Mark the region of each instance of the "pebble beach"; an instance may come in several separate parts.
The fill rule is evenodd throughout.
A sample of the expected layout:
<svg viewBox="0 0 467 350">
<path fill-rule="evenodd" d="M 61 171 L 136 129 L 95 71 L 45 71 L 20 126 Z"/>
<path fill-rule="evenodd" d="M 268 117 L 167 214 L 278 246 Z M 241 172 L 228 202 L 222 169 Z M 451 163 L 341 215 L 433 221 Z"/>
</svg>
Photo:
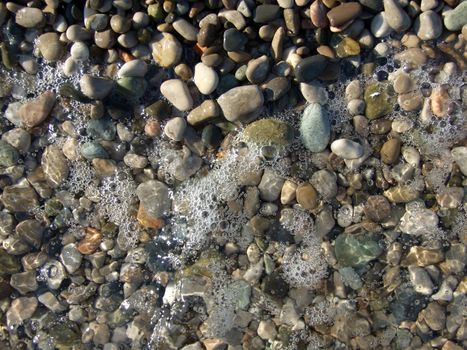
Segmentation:
<svg viewBox="0 0 467 350">
<path fill-rule="evenodd" d="M 9 350 L 418 350 L 461 350 L 467 348 L 467 119 L 467 0 L 18 0 L 0 2 L 0 350 Z"/>
</svg>

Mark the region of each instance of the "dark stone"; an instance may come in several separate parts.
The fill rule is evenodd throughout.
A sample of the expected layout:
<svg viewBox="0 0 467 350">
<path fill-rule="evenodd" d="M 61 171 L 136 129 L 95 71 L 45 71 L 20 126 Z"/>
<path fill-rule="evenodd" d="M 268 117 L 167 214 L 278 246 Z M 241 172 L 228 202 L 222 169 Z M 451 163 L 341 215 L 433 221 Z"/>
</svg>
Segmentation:
<svg viewBox="0 0 467 350">
<path fill-rule="evenodd" d="M 262 290 L 266 293 L 276 298 L 283 298 L 287 296 L 289 290 L 289 286 L 278 272 L 274 272 L 266 276 L 263 280 L 263 284 Z"/>
<path fill-rule="evenodd" d="M 395 290 L 395 294 L 394 298 L 389 305 L 389 309 L 392 313 L 396 319 L 397 323 L 400 323 L 405 320 L 415 321 L 420 311 L 425 308 L 427 300 L 424 296 L 415 292 L 410 286 L 406 285 L 401 285 Z"/>
<path fill-rule="evenodd" d="M 263 4 L 265 5 L 260 5 L 256 7 L 255 15 L 254 18 L 254 22 L 257 23 L 267 23 L 272 21 L 277 18 L 280 14 L 280 8 L 278 5 L 268 4 Z"/>
<path fill-rule="evenodd" d="M 315 55 L 313 56 L 307 57 L 298 63 L 295 69 L 295 75 L 296 79 L 300 82 L 309 82 L 317 78 L 325 69 L 328 63 L 326 58 L 321 55 Z"/>
<path fill-rule="evenodd" d="M 244 47 L 248 40 L 243 34 L 234 28 L 229 28 L 231 29 L 227 29 L 224 33 L 223 40 L 223 46 L 225 51 L 241 51 L 245 48 Z"/>
</svg>

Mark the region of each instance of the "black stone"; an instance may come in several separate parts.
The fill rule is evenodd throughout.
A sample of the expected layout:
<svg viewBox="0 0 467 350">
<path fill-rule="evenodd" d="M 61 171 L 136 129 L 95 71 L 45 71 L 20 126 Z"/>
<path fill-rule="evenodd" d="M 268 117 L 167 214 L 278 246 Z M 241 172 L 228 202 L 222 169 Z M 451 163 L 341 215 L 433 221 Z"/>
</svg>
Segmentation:
<svg viewBox="0 0 467 350">
<path fill-rule="evenodd" d="M 321 55 L 316 55 L 307 57 L 298 63 L 295 69 L 295 76 L 299 82 L 309 82 L 315 79 L 325 70 L 328 63 L 326 58 Z"/>
<path fill-rule="evenodd" d="M 248 40 L 242 33 L 237 30 L 233 28 L 229 28 L 231 29 L 227 29 L 224 33 L 223 40 L 223 47 L 225 51 L 241 51 L 245 48 L 244 47 Z"/>
<path fill-rule="evenodd" d="M 287 296 L 289 289 L 288 285 L 281 276 L 278 272 L 274 272 L 266 276 L 263 280 L 263 286 L 262 290 L 266 293 L 276 298 L 283 298 Z"/>
</svg>

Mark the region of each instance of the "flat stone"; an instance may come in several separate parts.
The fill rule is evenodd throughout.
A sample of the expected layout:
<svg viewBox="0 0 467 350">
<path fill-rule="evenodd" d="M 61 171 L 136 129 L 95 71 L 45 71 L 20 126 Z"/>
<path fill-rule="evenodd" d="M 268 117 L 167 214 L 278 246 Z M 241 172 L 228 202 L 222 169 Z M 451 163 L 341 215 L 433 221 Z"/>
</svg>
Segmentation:
<svg viewBox="0 0 467 350">
<path fill-rule="evenodd" d="M 422 315 L 423 319 L 427 324 L 433 331 L 440 331 L 445 328 L 446 320 L 446 312 L 445 308 L 436 302 L 431 302 L 420 314 Z"/>
<path fill-rule="evenodd" d="M 174 106 L 176 108 L 181 111 L 187 111 L 193 107 L 193 100 L 190 92 L 185 82 L 179 79 L 171 79 L 163 82 L 160 87 L 160 90 L 163 96 L 167 98 Z"/>
<path fill-rule="evenodd" d="M 338 6 L 334 7 L 327 13 L 327 17 L 331 26 L 334 27 L 339 27 L 353 20 L 360 15 L 362 8 L 359 2 L 350 2 L 348 3 L 342 3 Z"/>
<path fill-rule="evenodd" d="M 65 48 L 64 43 L 60 41 L 58 34 L 54 32 L 49 32 L 43 34 L 39 36 L 37 43 L 37 47 L 38 47 L 44 59 L 51 62 L 56 62 L 62 57 L 65 52 Z"/>
<path fill-rule="evenodd" d="M 60 186 L 67 178 L 69 173 L 69 168 L 67 160 L 59 147 L 54 145 L 51 145 L 46 147 L 41 159 L 41 163 L 43 170 L 45 176 L 48 183 L 52 188 L 56 188 Z"/>
<path fill-rule="evenodd" d="M 391 188 L 385 191 L 384 192 L 384 196 L 394 203 L 407 203 L 416 199 L 419 197 L 420 193 L 412 187 L 405 185 L 399 185 L 397 186 L 391 187 Z"/>
<path fill-rule="evenodd" d="M 310 82 L 317 78 L 321 73 L 325 71 L 328 63 L 326 58 L 321 55 L 315 55 L 313 56 L 307 57 L 303 59 L 296 65 L 295 70 L 295 75 L 296 79 L 300 82 Z"/>
<path fill-rule="evenodd" d="M 89 160 L 93 160 L 97 158 L 105 159 L 109 159 L 109 155 L 105 149 L 99 143 L 95 142 L 86 142 L 80 146 L 80 152 L 83 157 Z"/>
<path fill-rule="evenodd" d="M 113 80 L 108 79 L 94 76 L 86 74 L 81 77 L 80 82 L 80 87 L 83 94 L 91 99 L 95 99 L 99 100 L 103 99 L 109 95 L 114 85 Z"/>
<path fill-rule="evenodd" d="M 208 23 L 200 28 L 200 29 L 197 36 L 197 41 L 202 47 L 206 47 L 212 44 L 215 40 L 219 29 L 217 25 Z M 225 31 L 224 34 L 225 36 Z"/>
<path fill-rule="evenodd" d="M 152 55 L 157 64 L 162 67 L 165 68 L 173 67 L 179 63 L 181 59 L 183 51 L 183 48 L 179 41 L 176 38 L 176 37 L 169 33 L 161 33 L 156 35 L 154 40 L 151 44 L 152 51 Z"/>
<path fill-rule="evenodd" d="M 6 186 L 3 191 L 2 197 L 2 201 L 5 208 L 13 212 L 26 212 L 38 207 L 39 204 L 36 192 L 34 190 L 29 184 L 27 180 L 24 179 L 17 184 L 10 186 Z"/>
<path fill-rule="evenodd" d="M 423 209 L 411 210 L 408 211 L 401 217 L 399 226 L 401 231 L 407 234 L 419 236 L 422 235 L 427 235 L 432 232 L 436 232 L 438 228 L 439 219 L 435 212 L 429 209 L 425 209 L 421 208 Z"/>
<path fill-rule="evenodd" d="M 360 144 L 355 142 L 348 139 L 339 139 L 331 142 L 331 149 L 333 153 L 340 157 L 344 159 L 353 159 L 360 158 L 363 154 L 363 148 Z"/>
<path fill-rule="evenodd" d="M 341 233 L 335 241 L 335 252 L 338 263 L 343 267 L 349 266 L 350 267 L 357 267 L 362 266 L 377 258 L 382 253 L 383 249 L 371 235 L 367 234 L 360 234 L 360 235 Z"/>
<path fill-rule="evenodd" d="M 398 53 L 394 55 L 394 59 L 400 61 L 401 63 L 405 63 L 409 64 L 414 68 L 422 66 L 427 62 L 427 56 L 425 52 L 421 49 L 417 47 L 413 47 L 415 48 L 409 48 L 406 50 Z"/>
<path fill-rule="evenodd" d="M 217 87 L 219 80 L 218 76 L 216 72 L 213 68 L 207 66 L 201 62 L 196 64 L 194 72 L 194 82 L 198 89 L 202 94 L 207 95 L 211 94 Z"/>
<path fill-rule="evenodd" d="M 19 158 L 19 154 L 18 152 L 13 146 L 6 142 L 2 140 L 0 140 L 0 166 L 7 167 L 8 167 L 12 166 L 16 164 Z"/>
<path fill-rule="evenodd" d="M 247 126 L 244 131 L 244 136 L 246 140 L 254 143 L 263 144 L 275 145 L 280 146 L 286 146 L 292 141 L 293 137 L 293 130 L 291 126 L 287 123 L 283 121 L 276 119 L 268 118 L 255 121 Z"/>
<path fill-rule="evenodd" d="M 221 95 L 217 100 L 225 118 L 229 121 L 246 120 L 256 118 L 261 110 L 264 102 L 264 98 L 260 89 L 255 85 L 247 85 L 233 88 Z"/>
<path fill-rule="evenodd" d="M 320 104 L 312 103 L 304 110 L 300 124 L 300 133 L 302 141 L 307 149 L 312 152 L 320 152 L 324 150 L 329 142 L 330 139 L 331 129 L 329 118 L 327 112 Z"/>
<path fill-rule="evenodd" d="M 409 278 L 414 290 L 418 293 L 425 295 L 431 295 L 433 291 L 434 286 L 427 272 L 422 267 L 414 266 L 409 266 L 408 269 L 409 274 Z"/>
<path fill-rule="evenodd" d="M 418 246 L 412 246 L 409 251 L 407 255 L 402 262 L 402 266 L 409 266 L 415 264 L 416 266 L 423 267 L 436 264 L 444 260 L 444 255 L 442 251 L 438 249 L 435 249 Z"/>
<path fill-rule="evenodd" d="M 22 7 L 16 14 L 15 19 L 17 24 L 23 27 L 28 28 L 34 28 L 39 26 L 44 20 L 44 16 L 41 10 L 37 8 L 29 7 Z"/>
<path fill-rule="evenodd" d="M 371 31 L 373 35 L 377 38 L 382 38 L 388 36 L 393 31 L 389 24 L 387 20 L 387 15 L 384 11 L 379 13 L 374 16 L 371 22 Z"/>
<path fill-rule="evenodd" d="M 28 271 L 26 272 L 22 272 L 11 275 L 10 285 L 22 294 L 24 295 L 29 292 L 33 292 L 38 288 L 38 284 L 36 279 L 36 275 L 35 271 Z"/>
<path fill-rule="evenodd" d="M 342 58 L 359 55 L 360 53 L 360 46 L 358 42 L 353 39 L 349 37 L 344 37 L 336 46 L 336 52 L 337 56 Z"/>
<path fill-rule="evenodd" d="M 54 106 L 56 101 L 56 95 L 51 91 L 46 91 L 35 99 L 22 104 L 17 113 L 20 121 L 20 126 L 27 128 L 32 128 L 40 124 L 48 117 Z"/>
<path fill-rule="evenodd" d="M 326 7 L 321 0 L 314 0 L 310 7 L 310 17 L 311 21 L 315 27 L 319 28 L 323 28 L 328 27 L 329 23 L 327 16 L 327 9 Z M 341 11 L 339 10 L 337 14 L 335 13 L 330 16 L 334 16 L 334 20 L 338 19 L 337 17 L 341 15 Z"/>
</svg>

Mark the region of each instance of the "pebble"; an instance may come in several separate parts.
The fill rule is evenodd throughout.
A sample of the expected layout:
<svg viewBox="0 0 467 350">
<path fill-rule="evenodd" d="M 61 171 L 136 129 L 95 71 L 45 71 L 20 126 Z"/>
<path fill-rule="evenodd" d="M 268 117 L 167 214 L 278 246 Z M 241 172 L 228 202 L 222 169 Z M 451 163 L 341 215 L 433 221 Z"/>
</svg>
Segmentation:
<svg viewBox="0 0 467 350">
<path fill-rule="evenodd" d="M 356 2 L 349 2 L 347 3 L 342 3 L 337 6 L 332 8 L 327 14 L 329 22 L 332 27 L 340 27 L 345 25 L 359 16 L 362 10 L 360 3 Z"/>
<path fill-rule="evenodd" d="M 3 140 L 0 140 L 0 166 L 7 167 L 14 166 L 17 162 L 19 158 L 19 154 L 17 150 L 11 145 Z"/>
<path fill-rule="evenodd" d="M 338 189 L 337 183 L 337 179 L 336 175 L 332 172 L 326 169 L 322 169 L 315 172 L 310 178 L 310 182 L 320 195 L 325 201 L 331 201 L 337 195 Z"/>
<path fill-rule="evenodd" d="M 117 76 L 120 77 L 144 77 L 148 70 L 148 66 L 147 65 L 143 60 L 139 59 L 135 59 L 125 63 L 122 66 L 118 71 Z"/>
<path fill-rule="evenodd" d="M 56 95 L 51 91 L 46 91 L 34 100 L 29 101 L 25 103 L 18 109 L 17 113 L 19 120 L 18 126 L 24 127 L 28 129 L 32 128 L 40 124 L 48 117 L 54 106 L 56 101 Z"/>
<path fill-rule="evenodd" d="M 374 16 L 371 22 L 371 31 L 373 35 L 377 38 L 383 38 L 391 34 L 392 30 L 387 20 L 387 16 L 385 12 L 383 11 Z"/>
<path fill-rule="evenodd" d="M 18 326 L 22 324 L 24 320 L 30 319 L 36 310 L 38 305 L 38 302 L 35 296 L 29 297 L 20 297 L 12 301 L 11 305 L 6 313 L 6 320 L 8 327 L 13 327 Z"/>
<path fill-rule="evenodd" d="M 423 102 L 423 97 L 420 91 L 413 91 L 404 94 L 400 94 L 398 97 L 398 103 L 403 110 L 411 112 L 412 111 L 418 111 L 422 108 Z"/>
<path fill-rule="evenodd" d="M 274 171 L 267 169 L 264 172 L 258 187 L 260 194 L 261 199 L 265 201 L 272 202 L 278 199 L 280 195 L 281 191 L 283 185 L 285 180 L 281 177 L 277 175 Z"/>
<path fill-rule="evenodd" d="M 467 4 L 464 0 L 456 6 L 453 10 L 447 11 L 444 14 L 444 25 L 448 30 L 453 31 L 460 31 L 463 26 L 467 24 Z"/>
<path fill-rule="evenodd" d="M 380 157 L 383 162 L 387 164 L 394 164 L 399 159 L 401 147 L 401 140 L 397 138 L 393 138 L 385 142 L 382 147 L 380 151 Z"/>
<path fill-rule="evenodd" d="M 263 95 L 259 88 L 255 85 L 246 85 L 233 88 L 221 95 L 217 100 L 225 118 L 229 121 L 233 122 L 236 121 L 244 121 L 256 118 L 263 107 L 264 99 Z"/>
<path fill-rule="evenodd" d="M 311 21 L 315 27 L 320 28 L 324 28 L 328 26 L 329 22 L 327 16 L 327 9 L 326 7 L 321 0 L 314 0 L 310 7 L 310 8 L 309 12 Z"/>
<path fill-rule="evenodd" d="M 269 66 L 269 61 L 268 56 L 264 55 L 258 58 L 250 60 L 248 63 L 246 71 L 246 77 L 250 83 L 255 84 L 259 84 L 263 82 L 266 78 L 269 72 L 270 67 Z"/>
<path fill-rule="evenodd" d="M 344 159 L 353 159 L 360 158 L 363 154 L 363 148 L 360 144 L 355 142 L 348 139 L 339 139 L 331 142 L 331 149 L 333 153 L 340 157 Z"/>
<path fill-rule="evenodd" d="M 65 50 L 64 44 L 60 40 L 58 34 L 53 32 L 49 32 L 39 36 L 37 43 L 37 47 L 38 47 L 42 55 L 47 61 L 54 62 L 58 61 L 64 54 Z"/>
<path fill-rule="evenodd" d="M 436 195 L 436 198 L 438 203 L 441 207 L 446 208 L 454 209 L 458 207 L 462 204 L 462 200 L 464 196 L 464 192 L 463 188 L 459 187 L 450 187 L 445 189 Z"/>
<path fill-rule="evenodd" d="M 69 173 L 69 169 L 67 160 L 59 147 L 54 145 L 48 145 L 45 149 L 41 159 L 41 163 L 44 174 L 48 184 L 53 188 L 59 187 L 67 178 Z"/>
<path fill-rule="evenodd" d="M 414 23 L 414 30 L 418 37 L 422 40 L 430 40 L 437 39 L 441 35 L 443 28 L 441 19 L 439 15 L 435 12 L 430 10 L 431 11 L 422 12 L 416 19 Z"/>
<path fill-rule="evenodd" d="M 128 153 L 124 156 L 123 160 L 125 164 L 129 167 L 133 169 L 143 169 L 147 166 L 148 162 L 148 159 L 144 156 L 132 153 Z"/>
<path fill-rule="evenodd" d="M 157 64 L 164 68 L 168 68 L 172 67 L 176 65 L 180 62 L 182 56 L 183 50 L 182 46 L 175 36 L 169 33 L 161 33 L 156 35 L 154 40 L 151 44 L 152 50 L 152 55 Z"/>
<path fill-rule="evenodd" d="M 439 220 L 437 215 L 432 210 L 428 209 L 419 209 L 415 210 L 408 211 L 401 217 L 399 226 L 402 232 L 407 234 L 419 236 L 422 235 L 426 235 L 436 231 Z"/>
<path fill-rule="evenodd" d="M 326 148 L 329 142 L 331 134 L 331 127 L 327 111 L 319 104 L 315 103 L 311 103 L 304 110 L 300 124 L 300 133 L 302 141 L 307 149 L 312 152 L 321 152 Z"/>
<path fill-rule="evenodd" d="M 394 80 L 393 84 L 394 90 L 396 93 L 401 94 L 406 93 L 415 89 L 414 81 L 413 81 L 409 75 L 402 72 L 398 74 Z"/>
<path fill-rule="evenodd" d="M 23 295 L 27 294 L 29 292 L 33 292 L 38 288 L 38 284 L 36 279 L 36 275 L 35 271 L 28 271 L 26 272 L 17 273 L 11 275 L 10 281 L 10 285 L 19 292 Z"/>
<path fill-rule="evenodd" d="M 263 90 L 264 96 L 266 101 L 276 101 L 280 99 L 290 90 L 291 86 L 290 82 L 287 78 L 283 77 L 275 77 L 262 85 L 261 87 Z"/>
<path fill-rule="evenodd" d="M 180 117 L 177 117 L 170 119 L 166 124 L 164 128 L 164 134 L 171 139 L 175 141 L 181 141 L 183 138 L 187 124 L 184 118 Z"/>
<path fill-rule="evenodd" d="M 410 18 L 406 12 L 402 8 L 399 3 L 395 0 L 383 0 L 384 10 L 386 19 L 388 24 L 391 28 L 397 32 L 402 32 L 407 30 L 411 26 L 411 22 Z"/>
<path fill-rule="evenodd" d="M 82 42 L 76 42 L 71 46 L 70 50 L 70 54 L 73 59 L 78 62 L 82 62 L 88 60 L 89 56 L 89 50 L 86 44 Z"/>
<path fill-rule="evenodd" d="M 44 20 L 44 16 L 41 10 L 37 8 L 29 7 L 24 7 L 16 12 L 15 20 L 17 24 L 23 27 L 28 28 L 35 28 L 40 26 Z"/>
<path fill-rule="evenodd" d="M 433 291 L 434 285 L 425 269 L 421 267 L 413 266 L 408 266 L 409 277 L 415 291 L 423 295 L 431 295 Z"/>
<path fill-rule="evenodd" d="M 86 142 L 80 146 L 80 152 L 83 157 L 89 160 L 92 160 L 96 158 L 107 159 L 109 158 L 109 154 L 107 152 L 99 143 L 95 142 Z"/>
<path fill-rule="evenodd" d="M 382 222 L 391 216 L 391 206 L 387 199 L 383 196 L 379 195 L 371 195 L 367 200 L 364 207 L 364 212 L 367 217 L 371 220 L 378 223 Z"/>
<path fill-rule="evenodd" d="M 256 9 L 255 14 L 253 19 L 255 23 L 268 23 L 272 21 L 277 18 L 280 14 L 280 7 L 276 5 L 272 4 L 263 4 L 256 7 Z"/>
<path fill-rule="evenodd" d="M 299 185 L 298 186 L 296 190 L 296 197 L 298 204 L 300 204 L 304 209 L 309 210 L 313 210 L 318 204 L 318 194 L 314 187 L 309 183 L 303 183 Z"/>
<path fill-rule="evenodd" d="M 335 241 L 335 252 L 337 260 L 341 267 L 360 267 L 377 258 L 382 252 L 382 248 L 372 236 L 368 234 L 364 234 L 356 235 L 343 233 L 339 235 Z"/>
<path fill-rule="evenodd" d="M 114 86 L 114 82 L 112 80 L 91 75 L 85 73 L 81 78 L 79 83 L 82 93 L 86 96 L 92 99 L 102 100 L 109 95 Z"/>
<path fill-rule="evenodd" d="M 464 176 L 467 176 L 467 147 L 463 146 L 459 146 L 461 147 L 456 147 L 452 148 L 451 153 L 452 156 L 454 160 L 459 167 L 461 171 Z"/>
<path fill-rule="evenodd" d="M 6 209 L 13 212 L 22 212 L 31 210 L 35 208 L 39 205 L 37 195 L 33 188 L 29 184 L 26 179 L 25 179 L 14 185 L 4 187 L 2 197 L 1 199 Z"/>
<path fill-rule="evenodd" d="M 277 332 L 274 322 L 271 320 L 261 320 L 259 323 L 257 330 L 257 333 L 259 337 L 265 340 L 273 340 L 276 338 Z"/>
<path fill-rule="evenodd" d="M 289 124 L 283 121 L 276 119 L 268 118 L 252 122 L 251 124 L 247 125 L 243 133 L 246 140 L 259 144 L 267 145 L 285 146 L 291 143 L 293 139 L 293 130 Z"/>
<path fill-rule="evenodd" d="M 182 36 L 185 40 L 190 41 L 196 42 L 197 41 L 198 29 L 189 22 L 183 18 L 179 18 L 172 23 L 172 25 L 176 32 Z"/>
<path fill-rule="evenodd" d="M 388 85 L 385 83 L 376 82 L 372 82 L 365 88 L 364 93 L 364 99 L 366 107 L 365 112 L 366 117 L 371 120 L 379 118 L 388 114 L 392 112 L 393 106 L 393 98 L 389 94 Z"/>
<path fill-rule="evenodd" d="M 219 117 L 221 111 L 218 103 L 214 100 L 205 100 L 199 106 L 195 108 L 188 114 L 187 119 L 188 124 L 195 126 L 208 122 L 218 117 Z"/>
<path fill-rule="evenodd" d="M 300 83 L 300 91 L 307 102 L 312 103 L 317 103 L 324 106 L 328 101 L 328 94 L 326 90 L 318 81 L 313 81 L 309 83 Z"/>
<path fill-rule="evenodd" d="M 68 273 L 73 274 L 78 270 L 81 265 L 82 259 L 82 255 L 79 251 L 75 243 L 71 243 L 64 246 L 60 254 L 60 259 L 66 269 Z"/>
<path fill-rule="evenodd" d="M 21 153 L 25 153 L 29 150 L 31 142 L 31 137 L 29 133 L 21 128 L 15 128 L 5 132 L 2 136 L 2 141 L 4 141 L 15 148 Z M 4 165 L 6 161 L 2 160 L 5 153 L 5 151 L 1 149 L 0 154 L 0 163 L 4 166 L 8 166 L 13 165 L 15 161 L 7 161 L 8 165 Z M 10 150 L 7 146 L 7 159 L 16 159 L 14 153 L 16 152 Z M 3 148 L 3 143 L 0 143 L 0 149 Z"/>
<path fill-rule="evenodd" d="M 201 62 L 196 64 L 194 72 L 194 82 L 198 89 L 202 94 L 207 95 L 211 94 L 216 89 L 219 82 L 218 76 L 216 72 L 213 68 L 207 66 Z"/>
<path fill-rule="evenodd" d="M 88 227 L 84 229 L 85 233 L 85 237 L 77 243 L 77 249 L 81 254 L 85 255 L 89 255 L 95 253 L 102 241 L 102 233 L 98 230 L 94 228 Z"/>
<path fill-rule="evenodd" d="M 150 180 L 140 184 L 137 188 L 135 193 L 140 201 L 140 205 L 144 207 L 145 211 L 150 215 L 156 218 L 160 218 L 168 212 L 171 208 L 172 202 L 169 196 L 169 188 L 163 183 L 159 181 L 155 180 Z"/>
<path fill-rule="evenodd" d="M 160 87 L 161 94 L 170 102 L 174 105 L 174 107 L 181 111 L 187 111 L 193 107 L 193 100 L 190 92 L 186 84 L 182 80 L 178 79 L 171 79 L 163 82 Z"/>
</svg>

